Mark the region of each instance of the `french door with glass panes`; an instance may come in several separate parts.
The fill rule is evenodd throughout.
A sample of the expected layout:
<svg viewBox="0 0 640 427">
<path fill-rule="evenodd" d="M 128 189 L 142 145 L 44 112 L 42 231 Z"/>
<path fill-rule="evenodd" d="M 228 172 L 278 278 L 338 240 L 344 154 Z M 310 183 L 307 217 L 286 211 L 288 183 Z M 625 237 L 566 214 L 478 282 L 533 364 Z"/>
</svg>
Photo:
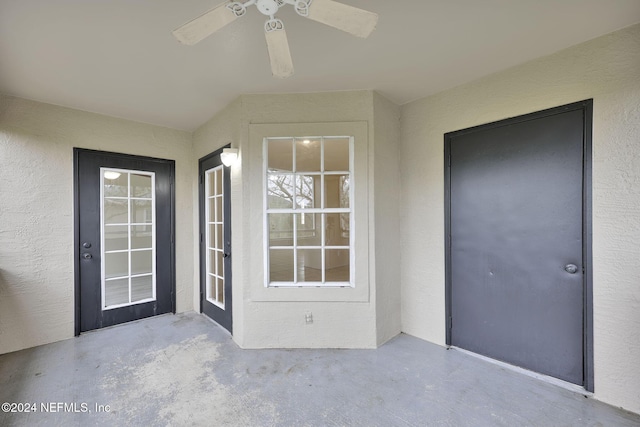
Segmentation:
<svg viewBox="0 0 640 427">
<path fill-rule="evenodd" d="M 222 149 L 200 159 L 199 165 L 200 187 L 200 251 L 201 311 L 231 333 L 232 332 L 231 281 L 230 202 L 230 175 L 228 167 L 223 166 L 220 156 Z"/>
<path fill-rule="evenodd" d="M 174 165 L 173 161 L 86 150 L 75 149 L 76 233 L 76 301 L 77 308 L 76 333 L 118 324 L 175 310 L 174 293 L 175 279 L 173 237 L 173 187 Z"/>
</svg>

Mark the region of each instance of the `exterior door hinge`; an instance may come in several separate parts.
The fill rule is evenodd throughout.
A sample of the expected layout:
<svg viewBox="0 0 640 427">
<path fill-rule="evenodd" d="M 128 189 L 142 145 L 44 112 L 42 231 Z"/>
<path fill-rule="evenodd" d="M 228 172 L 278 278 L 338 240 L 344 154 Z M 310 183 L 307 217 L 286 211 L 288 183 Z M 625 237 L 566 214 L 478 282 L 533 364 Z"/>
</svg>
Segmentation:
<svg viewBox="0 0 640 427">
<path fill-rule="evenodd" d="M 448 328 L 451 329 L 452 329 L 452 318 L 450 315 L 448 318 Z"/>
<path fill-rule="evenodd" d="M 203 233 L 200 233 L 200 243 L 204 242 L 203 241 Z"/>
</svg>

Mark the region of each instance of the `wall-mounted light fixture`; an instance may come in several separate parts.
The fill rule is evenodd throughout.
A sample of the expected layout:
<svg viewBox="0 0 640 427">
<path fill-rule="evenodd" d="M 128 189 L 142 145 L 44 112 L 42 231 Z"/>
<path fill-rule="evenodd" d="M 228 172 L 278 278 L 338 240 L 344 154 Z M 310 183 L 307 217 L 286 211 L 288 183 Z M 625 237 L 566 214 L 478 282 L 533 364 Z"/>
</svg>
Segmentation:
<svg viewBox="0 0 640 427">
<path fill-rule="evenodd" d="M 238 149 L 236 148 L 224 148 L 223 151 L 220 156 L 223 164 L 228 167 L 232 166 L 234 164 L 238 157 Z"/>
</svg>

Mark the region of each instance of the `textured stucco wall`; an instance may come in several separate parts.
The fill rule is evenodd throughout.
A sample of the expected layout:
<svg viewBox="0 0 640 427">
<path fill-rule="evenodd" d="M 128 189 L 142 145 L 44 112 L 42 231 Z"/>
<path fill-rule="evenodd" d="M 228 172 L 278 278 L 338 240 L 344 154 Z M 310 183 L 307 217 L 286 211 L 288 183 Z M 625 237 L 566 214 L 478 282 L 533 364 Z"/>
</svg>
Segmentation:
<svg viewBox="0 0 640 427">
<path fill-rule="evenodd" d="M 198 158 L 229 142 L 240 148 L 241 163 L 233 167 L 234 179 L 241 180 L 232 191 L 232 214 L 234 290 L 234 339 L 244 348 L 273 347 L 376 347 L 378 340 L 376 325 L 376 278 L 374 258 L 376 229 L 373 224 L 374 211 L 371 205 L 373 200 L 374 122 L 374 93 L 369 91 L 327 93 L 270 95 L 244 95 L 194 133 L 194 149 Z M 257 124 L 271 124 L 328 123 L 333 122 L 365 122 L 367 137 L 356 144 L 365 144 L 366 192 L 369 203 L 366 214 L 367 222 L 358 225 L 367 227 L 368 244 L 364 246 L 369 292 L 367 300 L 344 302 L 333 298 L 301 296 L 301 301 L 280 301 L 265 294 L 262 267 L 262 198 L 258 196 L 262 190 L 261 141 L 250 139 L 251 127 Z M 399 109 L 382 98 L 379 103 L 381 121 L 392 115 L 378 130 L 389 141 L 380 144 L 386 149 L 397 142 L 394 135 Z M 399 301 L 399 289 L 395 280 L 393 290 L 384 295 L 390 298 L 390 303 L 382 307 L 380 312 L 386 312 L 385 319 L 393 319 L 393 301 Z M 390 320 L 382 336 L 384 341 L 399 331 L 399 313 L 395 311 L 396 321 Z M 380 203 L 396 204 L 388 186 L 380 194 L 390 197 Z M 304 321 L 304 313 L 313 311 L 314 323 L 307 326 Z M 380 210 L 381 217 L 392 215 L 396 206 Z M 397 225 L 397 215 L 390 223 L 392 228 Z M 385 230 L 382 220 L 378 229 Z M 393 241 L 387 249 L 394 248 Z"/>
<path fill-rule="evenodd" d="M 640 25 L 636 25 L 563 51 L 424 99 L 405 105 L 402 109 L 401 187 L 402 193 L 401 235 L 402 325 L 405 332 L 442 345 L 445 341 L 444 266 L 444 229 L 443 134 L 448 132 L 590 98 L 594 99 L 593 148 L 593 177 L 595 398 L 640 413 L 640 102 Z"/>
<path fill-rule="evenodd" d="M 177 208 L 176 229 L 177 311 L 193 309 L 192 286 L 194 262 L 192 244 L 193 227 L 191 205 L 192 182 L 191 157 L 191 137 L 188 133 L 0 95 L 0 354 L 72 337 L 74 332 L 73 181 L 73 147 L 85 148 L 173 159 L 176 163 L 176 198 Z"/>
<path fill-rule="evenodd" d="M 372 202 L 376 235 L 374 264 L 376 279 L 376 306 L 377 342 L 379 346 L 401 332 L 401 303 L 400 264 L 400 171 L 399 167 L 400 143 L 400 107 L 375 92 L 373 99 L 374 115 L 374 198 Z"/>
</svg>

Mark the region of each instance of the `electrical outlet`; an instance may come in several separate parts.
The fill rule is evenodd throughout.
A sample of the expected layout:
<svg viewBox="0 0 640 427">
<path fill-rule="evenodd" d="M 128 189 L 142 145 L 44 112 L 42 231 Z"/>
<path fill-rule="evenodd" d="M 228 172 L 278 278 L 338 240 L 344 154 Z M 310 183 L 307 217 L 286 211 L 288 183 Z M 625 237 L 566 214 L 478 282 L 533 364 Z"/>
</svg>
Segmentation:
<svg viewBox="0 0 640 427">
<path fill-rule="evenodd" d="M 305 320 L 306 324 L 312 324 L 313 322 L 313 316 L 312 312 L 309 312 L 305 313 Z"/>
</svg>

